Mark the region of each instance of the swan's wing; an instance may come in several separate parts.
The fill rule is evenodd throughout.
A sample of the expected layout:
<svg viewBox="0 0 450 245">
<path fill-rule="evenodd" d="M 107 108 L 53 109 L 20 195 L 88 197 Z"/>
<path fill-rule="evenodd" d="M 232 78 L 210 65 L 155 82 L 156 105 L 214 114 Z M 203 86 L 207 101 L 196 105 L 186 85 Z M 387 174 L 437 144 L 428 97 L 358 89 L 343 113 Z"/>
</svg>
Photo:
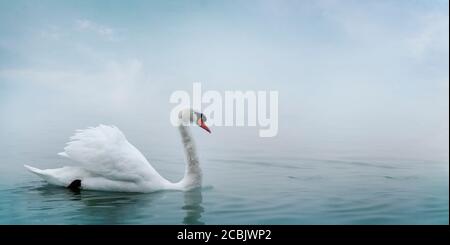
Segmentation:
<svg viewBox="0 0 450 245">
<path fill-rule="evenodd" d="M 122 132 L 116 126 L 110 126 L 100 125 L 100 126 L 88 128 L 89 129 L 79 130 L 72 136 L 64 149 L 65 151 L 58 154 L 80 163 L 85 169 L 95 174 L 103 176 L 114 180 L 131 181 L 148 180 L 161 177 L 145 158 L 139 150 L 129 143 Z"/>
</svg>

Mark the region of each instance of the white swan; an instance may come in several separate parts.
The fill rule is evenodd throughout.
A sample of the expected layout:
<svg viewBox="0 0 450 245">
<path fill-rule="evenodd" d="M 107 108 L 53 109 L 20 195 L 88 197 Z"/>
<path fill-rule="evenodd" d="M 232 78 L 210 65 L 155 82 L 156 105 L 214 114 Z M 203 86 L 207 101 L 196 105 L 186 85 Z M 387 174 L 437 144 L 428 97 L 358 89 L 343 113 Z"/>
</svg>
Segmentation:
<svg viewBox="0 0 450 245">
<path fill-rule="evenodd" d="M 128 192 L 151 192 L 161 190 L 189 190 L 201 186 L 202 175 L 193 139 L 187 126 L 192 123 L 201 127 L 210 133 L 209 128 L 205 125 L 206 117 L 202 114 L 187 108 L 179 112 L 179 129 L 182 139 L 187 159 L 185 174 L 181 181 L 173 183 L 164 178 L 153 168 L 140 151 L 127 141 L 124 135 L 117 127 L 101 125 L 83 130 L 79 130 L 72 136 L 64 149 L 64 151 L 58 154 L 78 162 L 81 166 L 66 166 L 61 168 L 41 170 L 24 164 L 28 170 L 42 178 L 51 184 L 76 189 Z"/>
</svg>

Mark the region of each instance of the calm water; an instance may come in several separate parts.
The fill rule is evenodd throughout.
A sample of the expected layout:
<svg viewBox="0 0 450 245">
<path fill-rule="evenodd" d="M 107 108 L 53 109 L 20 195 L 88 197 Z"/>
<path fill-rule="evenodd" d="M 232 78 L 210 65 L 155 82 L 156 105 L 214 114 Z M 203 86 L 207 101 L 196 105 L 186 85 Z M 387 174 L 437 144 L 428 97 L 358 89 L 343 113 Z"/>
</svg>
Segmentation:
<svg viewBox="0 0 450 245">
<path fill-rule="evenodd" d="M 3 141 L 0 163 L 2 167 L 2 178 L 0 182 L 0 223 L 5 224 L 449 224 L 449 173 L 448 162 L 391 160 L 387 159 L 353 159 L 349 157 L 321 158 L 301 157 L 299 153 L 285 153 L 252 151 L 252 146 L 242 146 L 240 150 L 224 150 L 217 146 L 209 148 L 199 147 L 204 175 L 204 188 L 189 192 L 163 191 L 149 194 L 113 193 L 86 191 L 77 194 L 62 188 L 50 186 L 22 168 L 22 164 L 31 162 L 38 167 L 53 167 L 71 164 L 55 155 L 64 143 L 65 137 L 49 132 L 40 132 L 44 138 L 14 135 Z M 182 176 L 184 168 L 180 145 L 170 148 L 154 145 L 152 152 L 143 150 L 158 171 L 172 180 L 176 180 Z M 137 144 L 140 149 L 145 149 L 146 144 L 138 140 Z M 131 138 L 140 139 L 131 132 Z"/>
</svg>

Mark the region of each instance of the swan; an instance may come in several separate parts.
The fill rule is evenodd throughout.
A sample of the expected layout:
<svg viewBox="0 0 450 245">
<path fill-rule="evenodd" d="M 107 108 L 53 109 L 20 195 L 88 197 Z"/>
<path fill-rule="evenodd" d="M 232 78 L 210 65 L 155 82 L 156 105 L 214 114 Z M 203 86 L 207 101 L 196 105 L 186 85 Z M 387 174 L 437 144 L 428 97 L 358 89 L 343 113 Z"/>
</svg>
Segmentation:
<svg viewBox="0 0 450 245">
<path fill-rule="evenodd" d="M 70 139 L 63 151 L 59 155 L 70 159 L 78 163 L 78 166 L 65 166 L 60 168 L 43 170 L 24 164 L 25 168 L 51 184 L 77 190 L 115 191 L 120 192 L 152 192 L 162 190 L 178 190 L 185 191 L 200 187 L 202 182 L 202 175 L 194 142 L 189 129 L 188 125 L 196 125 L 211 133 L 205 122 L 206 118 L 203 114 L 190 109 L 184 109 L 178 113 L 178 126 L 187 160 L 184 177 L 178 182 L 173 183 L 161 176 L 152 166 L 138 149 L 128 142 L 124 135 L 117 127 L 102 125 L 77 131 Z"/>
</svg>

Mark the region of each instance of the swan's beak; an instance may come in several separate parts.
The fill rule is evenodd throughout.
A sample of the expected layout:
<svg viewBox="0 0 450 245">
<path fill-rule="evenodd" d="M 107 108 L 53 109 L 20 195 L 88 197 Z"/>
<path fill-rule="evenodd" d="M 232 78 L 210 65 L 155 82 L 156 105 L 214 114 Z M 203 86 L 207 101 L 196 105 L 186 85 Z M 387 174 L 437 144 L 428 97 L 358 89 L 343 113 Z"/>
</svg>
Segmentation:
<svg viewBox="0 0 450 245">
<path fill-rule="evenodd" d="M 209 133 L 211 133 L 211 131 L 200 117 L 197 122 L 198 125 Z"/>
</svg>

